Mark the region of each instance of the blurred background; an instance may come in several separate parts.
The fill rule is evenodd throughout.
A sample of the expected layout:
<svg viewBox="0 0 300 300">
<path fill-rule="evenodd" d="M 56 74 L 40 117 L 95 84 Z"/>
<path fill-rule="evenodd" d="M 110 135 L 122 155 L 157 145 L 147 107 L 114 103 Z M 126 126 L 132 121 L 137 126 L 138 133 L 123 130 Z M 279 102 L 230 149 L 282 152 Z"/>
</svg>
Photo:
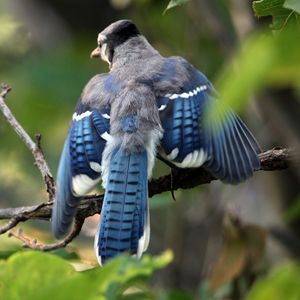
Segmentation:
<svg viewBox="0 0 300 300">
<path fill-rule="evenodd" d="M 162 15 L 169 1 L 153 0 L 112 0 L 108 1 L 90 0 L 83 1 L 51 0 L 0 0 L 0 81 L 8 83 L 13 89 L 6 101 L 16 117 L 32 137 L 37 133 L 42 133 L 42 145 L 51 170 L 55 175 L 60 154 L 74 108 L 84 86 L 94 74 L 109 71 L 105 63 L 89 58 L 90 52 L 95 48 L 97 34 L 109 24 L 119 19 L 132 19 L 154 47 L 164 56 L 179 55 L 187 59 L 213 82 L 217 81 L 222 70 L 247 38 L 271 22 L 270 18 L 257 19 L 254 15 L 250 1 L 230 0 L 193 0 Z M 208 279 L 217 287 L 230 281 L 232 294 L 241 295 L 244 287 L 250 286 L 254 280 L 277 265 L 300 257 L 300 172 L 298 166 L 291 166 L 288 170 L 275 172 L 257 172 L 251 180 L 237 186 L 228 186 L 218 182 L 188 190 L 175 191 L 175 202 L 168 192 L 150 199 L 151 211 L 151 240 L 148 252 L 155 255 L 166 249 L 172 249 L 175 259 L 167 268 L 155 274 L 151 283 L 159 288 L 178 288 L 195 295 Z M 246 100 L 239 112 L 242 118 L 255 135 L 264 151 L 276 146 L 299 148 L 300 141 L 299 104 L 299 93 L 291 86 L 269 86 Z M 47 201 L 47 197 L 41 177 L 28 150 L 0 114 L 0 208 L 31 205 Z M 64 254 L 84 264 L 96 264 L 93 248 L 93 237 L 99 215 L 87 220 L 79 238 L 66 248 Z M 41 221 L 21 224 L 26 234 L 44 242 L 52 242 L 49 224 Z M 0 254 L 3 259 L 21 246 L 19 241 L 0 236 Z M 162 175 L 170 171 L 167 167 L 158 162 L 153 177 Z M 252 68 L 257 68 L 254 55 Z"/>
</svg>

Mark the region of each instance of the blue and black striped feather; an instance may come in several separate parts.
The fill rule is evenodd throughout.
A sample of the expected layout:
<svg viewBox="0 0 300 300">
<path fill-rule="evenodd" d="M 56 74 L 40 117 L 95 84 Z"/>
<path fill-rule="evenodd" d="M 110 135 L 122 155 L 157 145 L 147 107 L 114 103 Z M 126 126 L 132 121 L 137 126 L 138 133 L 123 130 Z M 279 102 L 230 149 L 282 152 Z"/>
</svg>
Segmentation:
<svg viewBox="0 0 300 300">
<path fill-rule="evenodd" d="M 258 155 L 261 151 L 259 146 L 255 139 L 249 130 L 239 117 L 229 108 L 227 108 L 214 98 L 210 97 L 209 105 L 206 106 L 206 113 L 210 109 L 209 106 L 212 105 L 216 113 L 214 115 L 215 119 L 204 122 L 204 142 L 208 157 L 205 167 L 211 170 L 212 173 L 223 181 L 229 183 L 235 184 L 245 180 L 251 176 L 255 170 L 260 169 L 260 162 Z"/>
<path fill-rule="evenodd" d="M 189 81 L 182 84 L 178 89 L 177 94 L 188 93 L 201 86 L 207 86 L 207 89 L 199 92 L 195 95 L 188 98 L 179 97 L 175 99 L 170 99 L 170 95 L 161 96 L 157 100 L 158 109 L 162 105 L 168 105 L 165 109 L 160 112 L 160 117 L 164 131 L 164 135 L 162 141 L 162 146 L 167 156 L 176 148 L 179 150 L 178 155 L 171 161 L 179 166 L 183 162 L 187 155 L 197 150 L 204 150 L 206 155 L 206 161 L 204 165 L 218 178 L 227 183 L 235 184 L 245 180 L 251 176 L 255 170 L 260 169 L 260 163 L 258 155 L 261 151 L 259 146 L 255 139 L 247 127 L 241 120 L 231 109 L 227 108 L 219 101 L 215 99 L 216 93 L 212 85 L 204 75 L 195 69 L 189 69 L 191 75 Z M 214 109 L 221 111 L 213 115 L 215 120 L 208 120 L 207 116 L 212 104 Z M 170 90 L 174 90 L 174 86 L 170 86 Z"/>
<path fill-rule="evenodd" d="M 73 121 L 61 155 L 57 176 L 57 193 L 52 216 L 52 227 L 55 237 L 59 238 L 65 235 L 68 231 L 71 224 L 81 197 L 85 194 L 76 194 L 73 188 L 72 180 L 75 176 L 82 175 L 86 175 L 96 183 L 100 180 L 101 174 L 90 167 L 90 162 L 94 162 L 101 165 L 102 153 L 104 149 L 106 142 L 101 136 L 104 132 L 109 132 L 109 120 L 102 117 L 103 112 L 98 110 L 93 110 L 91 115 L 83 118 L 77 121 Z M 86 187 L 88 191 L 94 188 L 94 185 Z"/>
<path fill-rule="evenodd" d="M 56 199 L 54 203 L 52 214 L 52 229 L 55 237 L 58 238 L 64 236 L 69 229 L 70 225 L 72 222 L 75 210 L 78 204 L 79 199 L 73 195 L 71 188 L 71 161 L 69 147 L 70 146 L 69 139 L 67 139 L 62 152 L 58 170 L 58 177 L 56 189 Z"/>
<path fill-rule="evenodd" d="M 99 235 L 96 240 L 96 250 L 100 265 L 104 263 L 109 259 L 117 255 L 121 252 L 128 251 L 132 254 L 140 255 L 145 250 L 143 245 L 139 247 L 139 241 L 145 233 L 144 230 L 148 222 L 148 206 L 147 159 L 147 151 L 136 153 L 126 154 L 120 147 L 112 153 L 109 169 L 108 181 L 105 193 L 104 201 L 101 213 L 100 227 L 98 233 Z"/>
<path fill-rule="evenodd" d="M 158 106 L 160 106 L 167 103 L 167 108 L 160 112 L 160 117 L 164 131 L 164 135 L 162 141 L 162 145 L 166 154 L 170 154 L 173 149 L 178 148 L 179 152 L 177 156 L 174 160 L 174 162 L 181 163 L 188 154 L 203 147 L 203 144 L 201 132 L 201 125 L 200 120 L 206 99 L 204 92 L 199 92 L 198 94 L 188 98 L 184 98 L 170 99 L 166 97 L 160 97 L 158 100 Z M 209 84 L 209 83 L 205 76 L 201 73 L 197 72 L 191 82 L 186 83 L 186 87 L 180 89 L 180 93 L 189 92 L 202 85 Z"/>
<path fill-rule="evenodd" d="M 106 132 L 109 132 L 109 120 L 103 118 L 101 114 L 97 111 L 92 111 L 91 115 L 82 119 L 78 121 L 74 121 L 71 128 L 69 137 L 71 141 L 70 146 L 72 172 L 72 176 L 83 174 L 88 175 L 91 179 L 95 179 L 99 177 L 99 173 L 91 169 L 89 163 L 94 162 L 101 164 L 102 153 L 104 149 L 106 141 L 100 136 Z"/>
</svg>

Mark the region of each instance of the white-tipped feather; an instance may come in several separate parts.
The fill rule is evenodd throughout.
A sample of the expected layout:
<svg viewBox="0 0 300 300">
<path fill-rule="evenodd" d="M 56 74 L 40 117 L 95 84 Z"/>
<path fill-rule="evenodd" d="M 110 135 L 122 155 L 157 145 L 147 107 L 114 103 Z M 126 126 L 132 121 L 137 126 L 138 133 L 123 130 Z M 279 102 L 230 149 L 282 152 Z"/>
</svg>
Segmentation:
<svg viewBox="0 0 300 300">
<path fill-rule="evenodd" d="M 99 254 L 99 250 L 98 243 L 100 232 L 100 226 L 98 225 L 96 233 L 94 240 L 94 247 L 96 255 L 97 260 L 100 266 L 102 266 L 102 259 L 100 255 Z M 101 216 L 100 217 L 101 219 Z"/>
<path fill-rule="evenodd" d="M 107 132 L 105 132 L 101 135 L 101 139 L 102 138 L 108 142 L 114 138 L 106 131 Z"/>
<path fill-rule="evenodd" d="M 145 225 L 144 233 L 145 237 L 143 252 L 145 252 L 147 249 L 149 245 L 150 239 L 150 216 L 149 203 L 149 199 L 147 199 L 148 203 L 147 217 L 147 221 Z"/>
<path fill-rule="evenodd" d="M 195 150 L 192 154 L 191 165 L 197 165 L 197 161 L 199 153 L 199 151 Z"/>
<path fill-rule="evenodd" d="M 90 111 L 86 111 L 86 112 L 79 114 L 75 113 L 77 112 L 74 113 L 72 118 L 74 122 L 75 121 L 78 121 L 82 119 L 91 115 L 93 113 Z"/>
<path fill-rule="evenodd" d="M 148 162 L 148 178 L 150 178 L 151 177 L 154 164 L 156 156 L 157 148 L 157 146 L 159 142 L 163 135 L 161 130 L 152 130 L 149 135 L 149 142 L 147 146 L 146 146 Z"/>
<path fill-rule="evenodd" d="M 79 196 L 83 196 L 89 193 L 96 185 L 100 180 L 100 178 L 98 178 L 94 180 L 85 174 L 81 174 L 74 176 L 72 179 L 72 189 L 74 193 L 74 195 Z"/>
<path fill-rule="evenodd" d="M 106 188 L 109 172 L 109 163 L 113 152 L 120 143 L 120 139 L 110 135 L 106 131 L 101 137 L 107 140 L 107 142 L 102 155 L 101 169 L 102 175 L 102 187 Z M 149 140 L 149 144 L 146 145 L 148 164 L 148 178 L 151 177 L 152 171 L 154 164 L 156 153 L 157 145 L 162 137 L 162 130 L 154 130 L 150 132 Z M 147 248 L 149 244 L 150 236 L 150 226 L 149 205 L 148 208 L 146 220 L 147 220 L 144 226 L 144 231 L 142 236 L 139 240 L 138 245 L 137 254 L 132 256 L 140 258 L 142 254 Z M 101 256 L 98 255 L 98 248 L 99 228 L 94 243 L 94 245 L 99 265 L 102 265 L 102 261 Z"/>
<path fill-rule="evenodd" d="M 171 153 L 167 155 L 167 159 L 172 160 L 174 160 L 177 156 L 179 152 L 179 149 L 178 148 L 174 148 L 171 152 Z"/>
<path fill-rule="evenodd" d="M 176 99 L 180 96 L 178 94 L 174 94 L 168 97 L 171 99 L 171 100 Z"/>
<path fill-rule="evenodd" d="M 110 116 L 106 113 L 101 115 L 103 116 L 102 117 L 106 119 L 110 119 Z"/>
<path fill-rule="evenodd" d="M 93 161 L 89 163 L 91 169 L 98 173 L 102 172 L 101 171 L 101 165 L 99 163 L 95 162 L 94 163 Z"/>
<path fill-rule="evenodd" d="M 177 166 L 181 168 L 196 168 L 201 166 L 207 159 L 207 155 L 202 148 L 201 150 L 196 150 L 188 154 L 181 163 L 175 162 L 173 161 L 172 163 Z M 166 157 L 170 160 L 173 160 L 168 156 Z M 176 149 L 178 148 L 175 148 L 172 152 Z"/>
<path fill-rule="evenodd" d="M 204 164 L 207 159 L 207 154 L 205 153 L 203 149 L 199 149 L 201 150 L 198 153 L 197 161 L 196 163 L 196 167 L 199 167 Z"/>
<path fill-rule="evenodd" d="M 161 105 L 158 109 L 159 111 L 163 111 L 167 106 L 168 105 Z"/>
<path fill-rule="evenodd" d="M 180 96 L 178 97 L 185 98 L 189 98 L 190 97 L 189 93 L 183 93 L 177 96 Z"/>
<path fill-rule="evenodd" d="M 194 90 L 187 92 L 186 92 L 179 94 L 166 94 L 165 97 L 168 98 L 172 100 L 176 99 L 180 97 L 181 98 L 187 99 L 191 97 L 195 96 L 200 92 L 201 92 L 208 89 L 207 85 L 202 85 L 198 87 L 197 86 Z"/>
<path fill-rule="evenodd" d="M 150 133 L 149 141 L 150 141 L 146 148 L 147 149 L 148 169 L 148 178 L 150 178 L 151 177 L 155 159 L 156 158 L 157 146 L 159 142 L 162 137 L 162 131 L 158 130 L 152 130 Z M 137 253 L 136 255 L 139 259 L 144 251 L 145 252 L 148 247 L 150 239 L 150 220 L 149 207 L 149 203 L 148 203 L 147 208 L 147 213 L 146 211 L 147 216 L 145 216 L 146 220 L 142 237 L 139 239 Z"/>
<path fill-rule="evenodd" d="M 105 133 L 100 136 L 105 139 L 107 142 L 102 154 L 101 169 L 102 185 L 105 190 L 107 182 L 107 181 L 109 173 L 109 163 L 113 152 L 120 143 L 120 139 L 117 138 L 105 132 Z"/>
<path fill-rule="evenodd" d="M 189 153 L 184 159 L 181 163 L 181 165 L 183 168 L 187 168 L 187 167 L 191 166 L 191 162 L 193 157 L 193 153 Z"/>
<path fill-rule="evenodd" d="M 147 249 L 149 245 L 150 237 L 150 217 L 149 210 L 148 208 L 146 219 L 147 220 L 145 224 L 144 225 L 144 229 L 142 237 L 139 239 L 137 252 L 136 257 L 139 259 L 142 255 Z"/>
</svg>

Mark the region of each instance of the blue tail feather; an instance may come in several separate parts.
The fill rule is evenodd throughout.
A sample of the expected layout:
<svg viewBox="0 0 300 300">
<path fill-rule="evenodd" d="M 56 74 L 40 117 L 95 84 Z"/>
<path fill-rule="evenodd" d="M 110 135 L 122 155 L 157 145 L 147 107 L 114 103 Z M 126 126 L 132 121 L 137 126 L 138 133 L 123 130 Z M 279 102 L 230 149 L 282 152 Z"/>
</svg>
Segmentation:
<svg viewBox="0 0 300 300">
<path fill-rule="evenodd" d="M 148 230 L 145 229 L 149 223 L 148 216 L 148 200 L 147 171 L 147 151 L 136 153 L 126 154 L 122 149 L 118 148 L 112 155 L 109 167 L 109 173 L 101 215 L 100 226 L 95 245 L 98 258 L 102 265 L 106 260 L 115 256 L 122 252 L 127 251 L 132 254 L 140 255 L 144 250 L 148 237 L 146 237 Z"/>
</svg>

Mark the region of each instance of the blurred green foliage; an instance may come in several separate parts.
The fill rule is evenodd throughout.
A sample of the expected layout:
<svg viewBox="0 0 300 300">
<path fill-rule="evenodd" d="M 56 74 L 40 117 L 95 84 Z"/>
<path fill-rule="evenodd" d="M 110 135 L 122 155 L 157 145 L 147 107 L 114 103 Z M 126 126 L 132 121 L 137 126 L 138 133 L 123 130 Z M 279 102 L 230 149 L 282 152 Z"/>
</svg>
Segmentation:
<svg viewBox="0 0 300 300">
<path fill-rule="evenodd" d="M 288 208 L 284 215 L 284 220 L 288 223 L 290 223 L 299 219 L 300 217 L 300 194 L 295 200 L 292 205 Z"/>
<path fill-rule="evenodd" d="M 0 262 L 0 291 L 1 299 L 10 300 L 27 300 L 78 299 L 136 299 L 189 300 L 195 299 L 204 300 L 220 300 L 226 298 L 230 291 L 230 285 L 224 285 L 212 293 L 208 287 L 208 283 L 204 281 L 197 295 L 193 296 L 183 291 L 176 289 L 172 290 L 150 289 L 147 282 L 153 272 L 166 266 L 172 259 L 172 254 L 169 250 L 157 257 L 145 255 L 140 262 L 126 255 L 120 256 L 107 263 L 103 268 L 94 268 L 78 272 L 65 260 L 52 254 L 48 254 L 35 251 L 19 252 Z M 272 299 L 277 300 L 291 300 L 300 298 L 300 292 L 298 281 L 300 274 L 299 264 L 289 264 L 277 268 L 264 278 L 260 279 L 253 287 L 246 298 L 248 300 Z"/>
<path fill-rule="evenodd" d="M 287 300 L 293 300 L 300 299 L 300 290 L 299 286 L 300 270 L 300 264 L 286 264 L 278 267 L 274 270 L 266 277 L 261 279 L 256 282 L 246 298 L 248 300 L 267 300 L 265 299 L 280 300 L 284 299 Z"/>
<path fill-rule="evenodd" d="M 0 291 L 1 299 L 10 300 L 30 300 L 75 299 L 81 300 L 100 299 L 150 299 L 151 293 L 145 285 L 146 280 L 150 277 L 155 270 L 165 267 L 172 259 L 172 253 L 168 251 L 161 255 L 156 257 L 144 256 L 142 260 L 138 261 L 126 255 L 121 256 L 109 262 L 102 268 L 94 268 L 89 270 L 78 272 L 66 261 L 56 256 L 39 252 L 31 251 L 25 251 L 12 256 L 6 261 L 0 262 Z"/>
<path fill-rule="evenodd" d="M 7 68 L 14 60 L 18 60 L 26 55 L 31 48 L 29 35 L 19 22 L 13 19 L 10 15 L 2 14 L 0 9 L 0 57 L 2 58 L 0 61 L 0 68 Z M 16 45 L 15 40 L 19 41 Z M 0 8 L 1 10 L 1 3 Z"/>
<path fill-rule="evenodd" d="M 300 92 L 300 58 L 299 54 L 300 44 L 300 39 L 294 30 L 286 30 L 276 37 L 270 36 L 266 33 L 261 33 L 249 38 L 247 41 L 244 41 L 243 46 L 230 64 L 225 67 L 221 73 L 217 82 L 217 86 L 224 102 L 239 111 L 244 106 L 250 95 L 263 87 L 272 86 L 295 86 Z"/>
</svg>

